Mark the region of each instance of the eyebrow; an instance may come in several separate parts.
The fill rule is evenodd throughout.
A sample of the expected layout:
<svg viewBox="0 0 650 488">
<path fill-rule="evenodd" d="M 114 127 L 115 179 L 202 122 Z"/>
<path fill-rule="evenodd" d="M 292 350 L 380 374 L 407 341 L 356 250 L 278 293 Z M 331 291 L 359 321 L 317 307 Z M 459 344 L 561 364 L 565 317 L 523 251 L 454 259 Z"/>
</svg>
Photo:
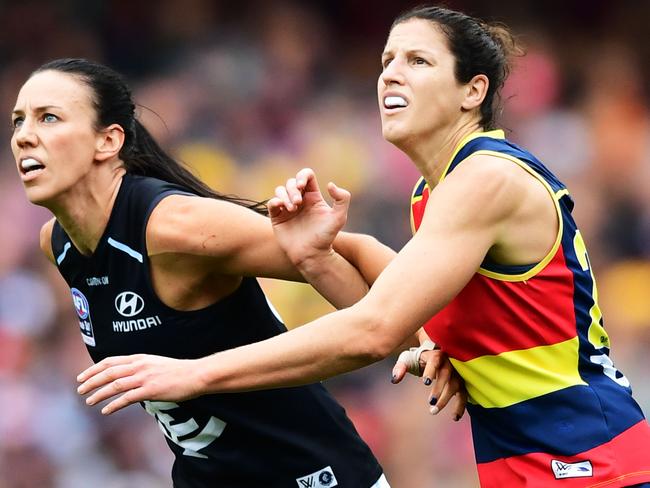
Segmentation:
<svg viewBox="0 0 650 488">
<path fill-rule="evenodd" d="M 46 111 L 50 109 L 62 109 L 62 107 L 54 105 L 43 105 L 45 106 L 40 106 L 35 108 L 34 111 L 38 113 Z M 24 110 L 15 109 L 12 111 L 12 115 L 15 114 L 20 114 L 24 113 Z"/>
<path fill-rule="evenodd" d="M 431 51 L 427 50 L 423 48 L 414 48 L 416 49 L 412 49 L 406 50 L 406 53 L 411 55 L 414 54 L 423 54 L 431 56 L 435 54 Z M 394 50 L 389 50 L 382 52 L 381 56 L 382 58 L 388 55 L 392 55 L 394 52 Z"/>
</svg>

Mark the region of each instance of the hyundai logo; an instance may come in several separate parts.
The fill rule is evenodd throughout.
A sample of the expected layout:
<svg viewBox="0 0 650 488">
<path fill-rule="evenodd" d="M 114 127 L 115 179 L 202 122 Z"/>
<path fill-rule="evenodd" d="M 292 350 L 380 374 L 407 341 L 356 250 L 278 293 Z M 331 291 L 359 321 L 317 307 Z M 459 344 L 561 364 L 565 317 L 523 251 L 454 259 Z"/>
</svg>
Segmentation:
<svg viewBox="0 0 650 488">
<path fill-rule="evenodd" d="M 140 313 L 144 307 L 144 300 L 137 294 L 133 292 L 127 291 L 119 294 L 115 300 L 115 307 L 120 314 L 125 317 L 132 317 Z"/>
</svg>

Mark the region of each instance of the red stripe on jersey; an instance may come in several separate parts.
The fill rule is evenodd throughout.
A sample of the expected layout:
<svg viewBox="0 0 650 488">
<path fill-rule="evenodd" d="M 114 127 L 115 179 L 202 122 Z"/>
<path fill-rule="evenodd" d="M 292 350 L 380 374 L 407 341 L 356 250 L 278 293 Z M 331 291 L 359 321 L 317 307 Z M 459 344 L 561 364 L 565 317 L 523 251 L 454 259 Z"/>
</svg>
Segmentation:
<svg viewBox="0 0 650 488">
<path fill-rule="evenodd" d="M 529 280 L 513 282 L 496 280 L 476 273 L 463 290 L 445 307 L 424 325 L 425 330 L 434 341 L 440 344 L 451 357 L 464 361 L 485 355 L 495 355 L 507 351 L 527 349 L 538 346 L 554 344 L 576 337 L 576 322 L 573 301 L 573 276 L 565 261 L 561 246 L 547 266 Z"/>
<path fill-rule="evenodd" d="M 556 487 L 567 488 L 619 488 L 650 481 L 650 452 L 647 448 L 647 441 L 650 436 L 650 427 L 646 420 L 642 420 L 610 441 L 590 450 L 571 456 L 556 456 L 545 453 L 534 453 L 501 459 L 488 463 L 478 464 L 479 477 L 482 488 Z M 589 477 L 569 477 L 556 479 L 552 466 L 553 459 L 562 463 L 575 463 L 587 461 L 591 463 L 593 474 Z M 557 472 L 566 471 L 567 467 L 561 465 Z"/>
<path fill-rule="evenodd" d="M 412 201 L 411 205 L 413 221 L 414 229 L 418 229 L 422 221 L 424 214 L 424 210 L 426 206 L 429 196 L 429 187 L 425 186 L 422 191 L 421 195 L 415 195 L 412 197 Z"/>
</svg>

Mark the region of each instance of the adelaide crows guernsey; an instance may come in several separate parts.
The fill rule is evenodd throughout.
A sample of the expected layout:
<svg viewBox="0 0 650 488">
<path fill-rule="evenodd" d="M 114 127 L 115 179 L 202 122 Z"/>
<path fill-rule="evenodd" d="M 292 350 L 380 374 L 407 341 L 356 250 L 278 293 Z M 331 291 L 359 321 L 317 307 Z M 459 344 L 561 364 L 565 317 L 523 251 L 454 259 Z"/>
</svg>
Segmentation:
<svg viewBox="0 0 650 488">
<path fill-rule="evenodd" d="M 306 386 L 248 393 L 208 395 L 182 402 L 144 401 L 143 406 L 156 420 L 175 456 L 172 477 L 176 488 L 254 487 L 370 487 L 381 475 L 381 468 L 341 407 L 319 383 Z M 272 337 L 286 330 L 254 278 L 245 278 L 237 290 L 227 297 L 201 310 L 183 312 L 172 309 L 160 301 L 152 286 L 145 239 L 148 218 L 156 205 L 169 194 L 189 194 L 182 188 L 153 178 L 125 175 L 103 236 L 92 256 L 81 255 L 57 221 L 53 227 L 52 246 L 58 267 L 70 287 L 83 339 L 93 360 L 98 361 L 109 356 L 143 353 L 186 359 L 199 358 L 216 352 Z"/>
<path fill-rule="evenodd" d="M 460 143 L 442 176 L 441 181 L 470 155 L 483 154 L 505 159 L 520 166 L 544 185 L 555 203 L 560 228 L 554 245 L 543 261 L 525 266 L 502 266 L 486 259 L 463 290 L 424 326 L 427 334 L 447 352 L 454 366 L 465 382 L 468 393 L 473 439 L 481 486 L 502 488 L 531 487 L 623 487 L 650 480 L 650 428 L 632 395 L 628 379 L 615 368 L 609 356 L 610 342 L 603 325 L 596 286 L 583 240 L 571 215 L 573 202 L 565 186 L 532 155 L 506 140 L 502 131 L 473 134 Z M 411 215 L 414 232 L 421 223 L 430 189 L 422 178 L 416 185 L 412 198 Z"/>
</svg>

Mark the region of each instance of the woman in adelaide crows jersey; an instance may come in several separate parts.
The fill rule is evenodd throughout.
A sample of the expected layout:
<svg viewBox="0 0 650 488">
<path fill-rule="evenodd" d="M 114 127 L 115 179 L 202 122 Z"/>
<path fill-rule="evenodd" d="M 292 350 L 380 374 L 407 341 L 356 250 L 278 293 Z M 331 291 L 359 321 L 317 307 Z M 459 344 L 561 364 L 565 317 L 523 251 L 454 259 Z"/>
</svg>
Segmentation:
<svg viewBox="0 0 650 488">
<path fill-rule="evenodd" d="M 257 283 L 256 276 L 304 281 L 302 274 L 277 243 L 269 219 L 252 210 L 266 209 L 256 203 L 223 196 L 208 188 L 164 152 L 135 117 L 130 91 L 122 78 L 107 67 L 77 58 L 50 61 L 33 73 L 20 90 L 13 114 L 12 149 L 29 201 L 49 208 L 55 216 L 41 231 L 41 249 L 58 268 L 71 289 L 83 341 L 95 362 L 114 355 L 147 354 L 177 358 L 183 363 L 223 350 L 273 337 L 286 330 Z M 203 395 L 198 387 L 183 402 L 144 400 L 141 405 L 156 419 L 175 457 L 172 475 L 175 487 L 388 487 L 380 466 L 341 408 L 319 383 L 264 392 Z M 366 294 L 369 285 L 394 253 L 366 235 L 338 234 L 333 251 L 329 244 L 347 213 L 348 192 L 330 187 L 336 203 L 332 210 L 323 200 L 314 202 L 322 218 L 312 221 L 312 230 L 321 236 L 308 245 L 315 252 L 300 263 L 319 291 L 337 307 L 347 307 Z M 186 379 L 170 371 L 168 380 L 176 380 L 185 393 Z"/>
<path fill-rule="evenodd" d="M 189 364 L 158 358 L 122 358 L 95 365 L 81 375 L 83 393 L 98 389 L 90 398 L 94 401 L 115 397 L 106 410 L 113 411 L 140 399 L 175 400 L 186 397 L 176 386 L 179 377 L 187 381 L 186 394 L 224 392 L 306 383 L 358 368 L 383 357 L 426 322 L 424 329 L 447 353 L 466 384 L 478 472 L 482 487 L 624 487 L 650 483 L 650 428 L 632 393 L 628 379 L 611 363 L 609 338 L 604 328 L 595 281 L 584 242 L 571 214 L 574 205 L 568 189 L 533 155 L 505 139 L 503 131 L 494 129 L 495 100 L 508 72 L 508 55 L 516 52 L 516 44 L 505 27 L 489 24 L 461 13 L 438 7 L 420 7 L 399 16 L 393 23 L 381 58 L 378 97 L 384 137 L 408 155 L 422 174 L 411 199 L 414 235 L 357 304 L 269 340 L 216 354 Z M 309 174 L 299 173 L 298 181 L 268 203 L 278 234 L 309 220 L 301 199 Z M 303 245 L 298 238 L 289 243 L 294 249 Z M 175 381 L 167 380 L 169 370 L 176 373 Z"/>
</svg>

